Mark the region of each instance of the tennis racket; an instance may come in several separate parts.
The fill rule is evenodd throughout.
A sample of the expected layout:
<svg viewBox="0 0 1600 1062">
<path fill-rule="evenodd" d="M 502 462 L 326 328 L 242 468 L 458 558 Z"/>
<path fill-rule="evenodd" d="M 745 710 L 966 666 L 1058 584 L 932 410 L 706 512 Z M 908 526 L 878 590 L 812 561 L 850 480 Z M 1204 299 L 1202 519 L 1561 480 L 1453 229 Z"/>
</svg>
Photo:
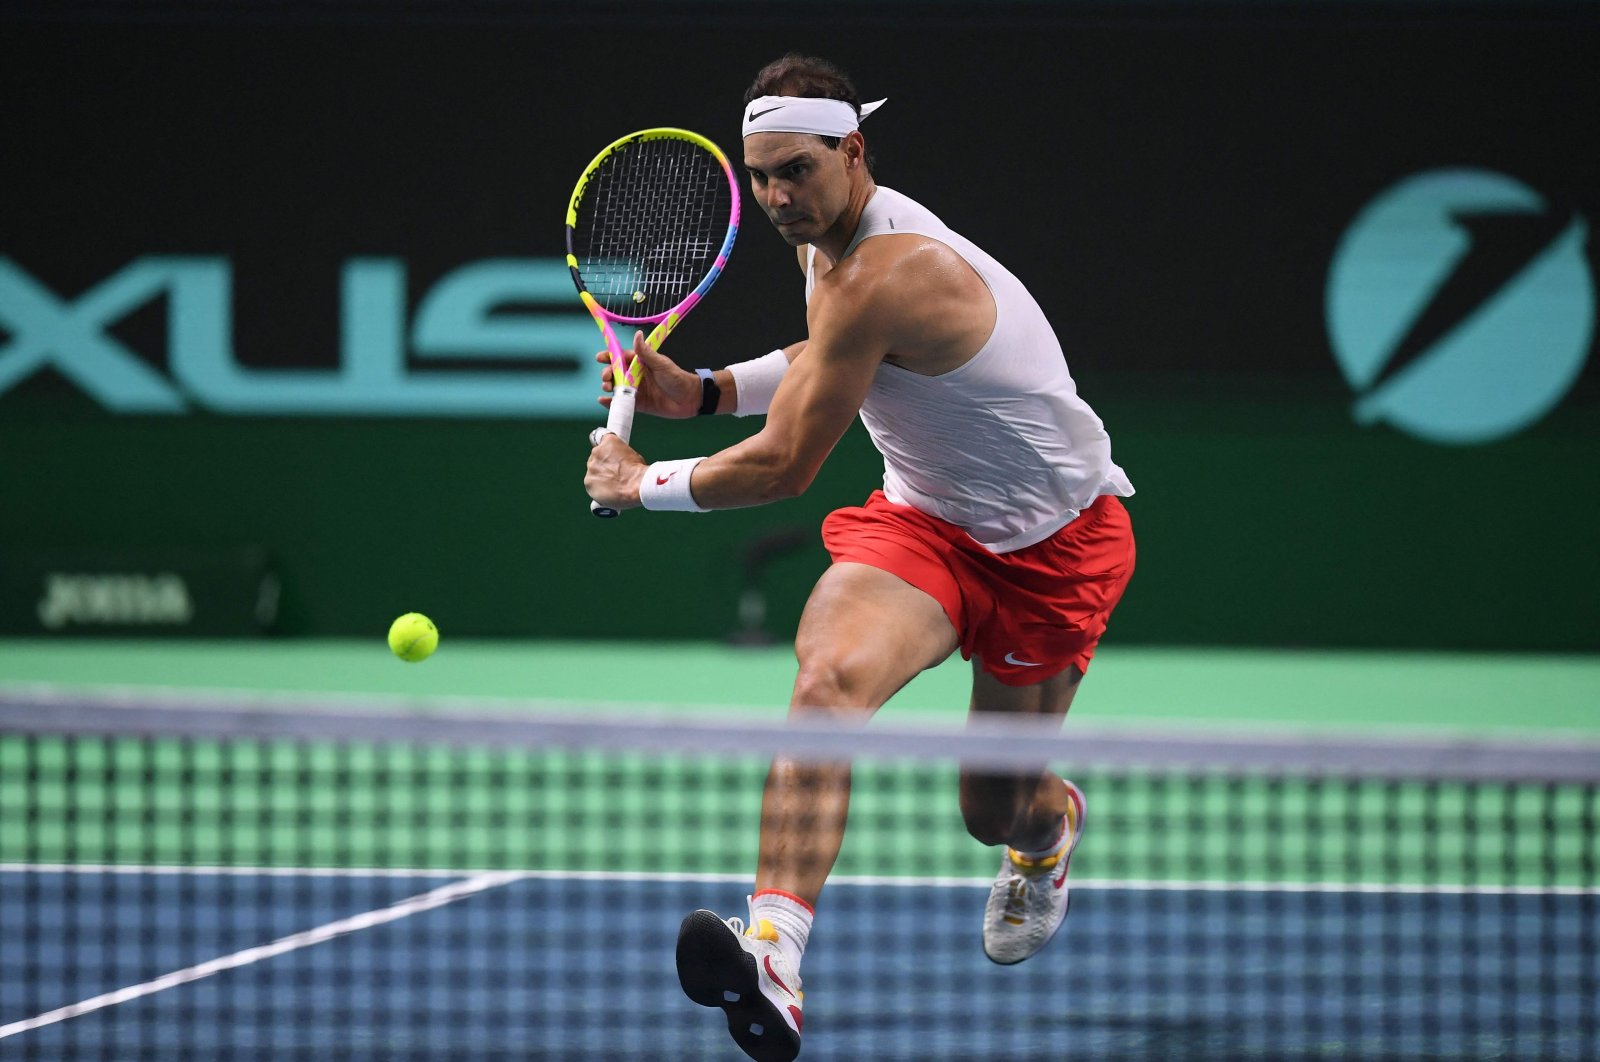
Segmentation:
<svg viewBox="0 0 1600 1062">
<path fill-rule="evenodd" d="M 614 386 L 606 425 L 590 433 L 593 446 L 607 432 L 629 441 L 642 366 L 630 365 L 613 325 L 655 325 L 647 340 L 656 350 L 721 275 L 737 235 L 740 205 L 737 179 L 727 158 L 713 142 L 693 132 L 674 128 L 653 128 L 629 134 L 607 146 L 585 169 L 573 192 L 566 216 L 567 262 L 579 295 L 603 333 Z M 617 516 L 617 510 L 591 502 L 591 511 L 602 517 Z"/>
</svg>

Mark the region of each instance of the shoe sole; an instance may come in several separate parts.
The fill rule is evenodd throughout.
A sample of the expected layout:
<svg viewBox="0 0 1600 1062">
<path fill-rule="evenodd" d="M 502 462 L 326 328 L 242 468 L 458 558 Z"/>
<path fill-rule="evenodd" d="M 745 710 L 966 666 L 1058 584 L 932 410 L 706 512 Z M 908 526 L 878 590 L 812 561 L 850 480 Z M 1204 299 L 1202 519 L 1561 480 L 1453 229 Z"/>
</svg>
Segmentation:
<svg viewBox="0 0 1600 1062">
<path fill-rule="evenodd" d="M 712 911 L 698 909 L 683 919 L 676 949 L 676 963 L 681 986 L 687 997 L 700 1006 L 723 1009 L 732 1038 L 747 1055 L 758 1062 L 791 1062 L 799 1054 L 800 1038 L 770 1001 L 761 993 L 756 958 L 742 948 L 727 924 Z"/>
<path fill-rule="evenodd" d="M 1064 856 L 1067 872 L 1070 873 L 1070 860 L 1083 834 L 1086 821 L 1086 800 L 1077 785 L 1069 781 L 1067 784 L 1073 792 L 1073 801 L 1077 810 L 1076 829 Z M 1069 888 L 1063 908 L 1062 917 L 1056 928 L 1034 951 L 1015 959 L 999 959 L 989 953 L 987 946 L 983 949 L 986 957 L 994 964 L 1004 966 L 1015 965 L 1022 962 L 1036 954 L 1052 939 L 1064 924 L 1070 911 L 1071 899 L 1070 886 L 1063 886 Z"/>
</svg>

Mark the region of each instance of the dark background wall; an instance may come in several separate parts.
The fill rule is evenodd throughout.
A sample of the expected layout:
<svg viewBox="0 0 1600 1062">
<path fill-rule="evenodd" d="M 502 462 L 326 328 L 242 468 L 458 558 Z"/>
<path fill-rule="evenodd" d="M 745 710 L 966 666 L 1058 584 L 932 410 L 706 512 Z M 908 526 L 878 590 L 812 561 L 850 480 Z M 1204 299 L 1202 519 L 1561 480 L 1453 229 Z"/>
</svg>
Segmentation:
<svg viewBox="0 0 1600 1062">
<path fill-rule="evenodd" d="M 248 412 L 190 384 L 173 360 L 175 317 L 226 328 L 242 371 L 337 371 L 355 310 L 340 294 L 349 262 L 379 260 L 404 273 L 398 331 L 406 373 L 423 382 L 449 372 L 495 378 L 508 396 L 571 389 L 598 337 L 568 295 L 512 300 L 497 311 L 547 337 L 522 357 L 431 358 L 402 341 L 431 289 L 458 269 L 484 259 L 558 259 L 565 199 L 581 167 L 609 138 L 652 124 L 700 129 L 738 156 L 737 103 L 756 68 L 789 48 L 831 56 L 888 105 L 865 126 L 882 182 L 921 199 L 1024 278 L 1056 323 L 1081 390 L 1104 418 L 1131 479 L 1141 567 L 1112 633 L 1122 642 L 1591 650 L 1599 647 L 1600 371 L 1591 359 L 1557 403 L 1523 430 L 1473 446 L 1427 441 L 1385 423 L 1357 424 L 1326 321 L 1330 269 L 1344 233 L 1375 198 L 1413 174 L 1446 169 L 1493 170 L 1533 190 L 1578 238 L 1590 299 L 1597 255 L 1585 232 L 1600 216 L 1600 21 L 1591 5 L 1334 4 L 1016 5 L 663 5 L 636 19 L 607 4 L 572 15 L 534 5 L 310 4 L 261 7 L 197 5 L 19 6 L 0 18 L 0 258 L 14 283 L 0 294 L 0 569 L 35 572 L 41 557 L 168 554 L 262 547 L 283 580 L 278 633 L 364 634 L 417 607 L 458 635 L 718 637 L 735 626 L 741 551 L 765 534 L 800 531 L 804 542 L 765 571 L 773 631 L 789 630 L 825 558 L 814 530 L 827 509 L 861 500 L 882 472 L 863 432 L 853 429 L 805 498 L 770 508 L 705 516 L 632 514 L 604 525 L 588 516 L 580 478 L 593 411 L 425 414 Z M 56 362 L 7 378 L 7 360 L 41 337 L 19 302 L 17 274 L 93 319 L 87 293 L 140 259 L 157 272 L 174 258 L 227 263 L 229 322 L 193 309 L 190 290 L 154 282 L 150 296 L 98 321 L 176 400 L 171 412 L 118 412 Z M 751 207 L 727 276 L 667 348 L 686 366 L 743 360 L 803 335 L 803 301 L 791 254 Z M 650 458 L 707 453 L 756 428 L 756 421 L 641 422 L 635 443 Z M 11 580 L 0 629 L 25 629 L 33 608 L 26 579 Z M 239 387 L 265 395 L 274 376 L 254 375 Z M 629 558 L 631 585 L 617 585 L 614 557 Z"/>
</svg>

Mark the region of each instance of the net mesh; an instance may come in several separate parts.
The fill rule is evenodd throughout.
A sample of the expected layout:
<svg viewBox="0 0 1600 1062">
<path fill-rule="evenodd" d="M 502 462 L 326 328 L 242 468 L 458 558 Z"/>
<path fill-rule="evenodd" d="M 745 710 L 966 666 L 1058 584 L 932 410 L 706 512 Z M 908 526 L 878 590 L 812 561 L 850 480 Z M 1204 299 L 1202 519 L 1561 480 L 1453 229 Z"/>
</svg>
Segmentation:
<svg viewBox="0 0 1600 1062">
<path fill-rule="evenodd" d="M 0 1055 L 24 1059 L 739 1059 L 719 1013 L 694 1006 L 679 989 L 672 960 L 679 920 L 696 907 L 742 917 L 755 863 L 763 779 L 774 751 L 805 760 L 854 752 L 854 789 L 845 848 L 823 894 L 802 970 L 806 989 L 804 1059 L 1593 1058 L 1600 1052 L 1596 757 L 1593 749 L 1196 740 L 1192 735 L 1108 736 L 1070 726 L 1060 739 L 992 732 L 758 727 L 732 720 L 607 719 L 272 706 L 163 706 L 5 694 L 0 711 Z M 1088 828 L 1071 866 L 1071 916 L 1044 952 L 1013 968 L 989 964 L 979 943 L 982 912 L 999 854 L 966 836 L 955 796 L 959 760 L 994 770 L 1046 758 L 1084 789 Z"/>
<path fill-rule="evenodd" d="M 590 177 L 578 205 L 575 224 L 569 231 L 569 250 L 576 258 L 582 283 L 604 309 L 619 316 L 638 318 L 662 315 L 681 303 L 711 270 L 725 240 L 732 208 L 732 194 L 723 165 L 700 145 L 668 136 L 634 141 L 609 153 Z"/>
</svg>

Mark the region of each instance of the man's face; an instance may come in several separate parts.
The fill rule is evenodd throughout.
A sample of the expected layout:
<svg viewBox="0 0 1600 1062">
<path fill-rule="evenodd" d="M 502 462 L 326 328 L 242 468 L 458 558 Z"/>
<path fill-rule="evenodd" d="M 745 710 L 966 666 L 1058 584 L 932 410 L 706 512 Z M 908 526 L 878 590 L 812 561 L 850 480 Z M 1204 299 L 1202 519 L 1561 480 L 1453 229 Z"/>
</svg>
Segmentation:
<svg viewBox="0 0 1600 1062">
<path fill-rule="evenodd" d="M 814 242 L 833 226 L 848 205 L 849 189 L 847 143 L 830 150 L 817 136 L 803 133 L 764 132 L 751 134 L 744 139 L 744 163 L 750 174 L 752 194 L 791 247 Z"/>
</svg>

